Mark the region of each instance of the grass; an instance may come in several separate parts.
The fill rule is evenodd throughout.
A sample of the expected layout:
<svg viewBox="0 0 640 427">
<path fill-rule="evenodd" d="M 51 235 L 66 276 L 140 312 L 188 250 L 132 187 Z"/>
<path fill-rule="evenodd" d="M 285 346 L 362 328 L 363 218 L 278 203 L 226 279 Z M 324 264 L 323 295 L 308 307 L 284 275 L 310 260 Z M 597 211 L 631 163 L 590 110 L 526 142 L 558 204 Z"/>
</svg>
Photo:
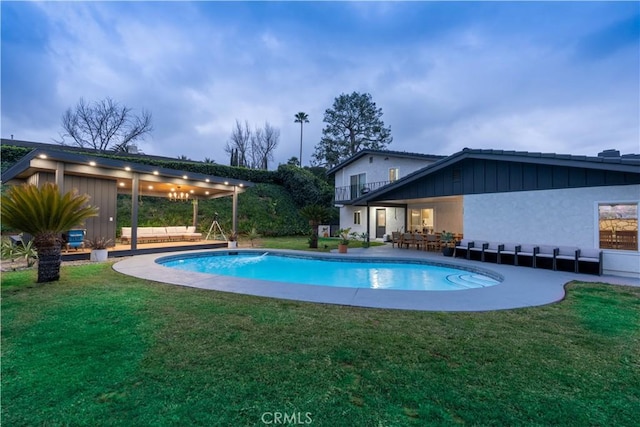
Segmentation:
<svg viewBox="0 0 640 427">
<path fill-rule="evenodd" d="M 36 285 L 34 269 L 2 274 L 2 425 L 100 425 L 123 426 L 137 425 L 178 426 L 190 425 L 253 426 L 271 422 L 276 412 L 319 426 L 528 425 L 600 425 L 635 426 L 640 408 L 640 288 L 578 283 L 568 285 L 568 297 L 561 303 L 535 308 L 479 313 L 410 312 L 303 303 L 171 286 L 123 276 L 113 271 L 109 263 L 64 267 L 59 283 Z"/>
<path fill-rule="evenodd" d="M 265 239 L 264 241 L 256 242 L 256 246 L 274 249 L 290 249 L 323 252 L 329 252 L 338 249 L 339 238 L 326 238 L 320 237 L 318 243 L 318 249 L 309 249 L 308 237 L 294 236 L 289 237 L 276 237 Z M 350 248 L 362 247 L 362 241 L 352 241 L 349 246 Z M 371 241 L 370 246 L 380 246 L 384 243 Z"/>
</svg>

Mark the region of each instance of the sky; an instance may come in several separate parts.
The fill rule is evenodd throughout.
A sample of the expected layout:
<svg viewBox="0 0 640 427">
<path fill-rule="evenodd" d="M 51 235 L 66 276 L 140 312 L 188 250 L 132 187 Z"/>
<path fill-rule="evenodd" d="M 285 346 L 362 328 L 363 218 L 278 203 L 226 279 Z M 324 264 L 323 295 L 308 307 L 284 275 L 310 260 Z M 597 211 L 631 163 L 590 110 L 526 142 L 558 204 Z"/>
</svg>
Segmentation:
<svg viewBox="0 0 640 427">
<path fill-rule="evenodd" d="M 465 148 L 519 150 L 596 156 L 603 149 L 617 149 L 624 153 L 640 153 L 640 2 L 111 2 L 1 2 L 1 137 L 52 143 L 60 138 L 62 113 L 81 99 L 90 102 L 111 98 L 138 114 L 145 110 L 152 112 L 154 131 L 137 145 L 147 154 L 229 163 L 224 149 L 237 119 L 255 128 L 267 122 L 281 131 L 272 167 L 300 154 L 300 125 L 293 120 L 296 112 L 307 112 L 310 122 L 303 127 L 303 165 L 308 165 L 315 147 L 322 135 L 324 113 L 340 94 L 370 93 L 393 137 L 389 150 L 445 155 L 452 154 Z"/>
</svg>

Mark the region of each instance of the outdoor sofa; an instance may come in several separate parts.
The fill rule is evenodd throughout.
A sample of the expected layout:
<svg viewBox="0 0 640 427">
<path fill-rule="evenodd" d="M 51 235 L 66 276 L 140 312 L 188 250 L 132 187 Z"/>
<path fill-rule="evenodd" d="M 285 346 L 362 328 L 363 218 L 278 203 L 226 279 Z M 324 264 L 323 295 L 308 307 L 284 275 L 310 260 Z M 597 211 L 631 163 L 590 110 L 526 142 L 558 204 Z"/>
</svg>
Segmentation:
<svg viewBox="0 0 640 427">
<path fill-rule="evenodd" d="M 138 227 L 137 232 L 137 241 L 140 243 L 160 242 L 183 241 L 197 241 L 202 239 L 202 233 L 195 232 L 195 226 L 169 226 L 165 227 Z M 131 242 L 131 227 L 122 227 L 121 243 L 125 244 Z"/>
</svg>

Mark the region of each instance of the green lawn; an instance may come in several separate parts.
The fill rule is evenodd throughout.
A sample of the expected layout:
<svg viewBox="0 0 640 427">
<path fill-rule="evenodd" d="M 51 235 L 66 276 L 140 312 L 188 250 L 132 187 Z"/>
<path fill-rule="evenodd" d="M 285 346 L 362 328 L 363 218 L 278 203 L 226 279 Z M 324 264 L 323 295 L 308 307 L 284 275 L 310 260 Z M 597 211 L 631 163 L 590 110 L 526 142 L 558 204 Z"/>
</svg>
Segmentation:
<svg viewBox="0 0 640 427">
<path fill-rule="evenodd" d="M 317 426 L 535 425 L 636 426 L 640 409 L 640 288 L 571 283 L 566 301 L 543 307 L 484 313 L 431 313 L 368 309 L 293 302 L 171 286 L 127 277 L 114 272 L 109 263 L 63 267 L 61 282 L 35 286 L 35 270 L 2 273 L 2 426 L 66 425 L 165 426 L 257 426 L 274 421 L 274 412 Z"/>
<path fill-rule="evenodd" d="M 329 252 L 338 248 L 339 238 L 319 238 L 318 245 L 318 249 L 309 249 L 308 237 L 292 236 L 290 237 L 271 237 L 262 241 L 255 242 L 257 246 L 274 249 L 287 249 L 304 250 L 322 252 Z M 350 248 L 357 248 L 362 247 L 362 241 L 351 241 L 349 245 Z M 380 246 L 384 244 L 381 242 L 371 241 L 369 246 Z M 243 246 L 250 245 L 247 241 Z"/>
</svg>

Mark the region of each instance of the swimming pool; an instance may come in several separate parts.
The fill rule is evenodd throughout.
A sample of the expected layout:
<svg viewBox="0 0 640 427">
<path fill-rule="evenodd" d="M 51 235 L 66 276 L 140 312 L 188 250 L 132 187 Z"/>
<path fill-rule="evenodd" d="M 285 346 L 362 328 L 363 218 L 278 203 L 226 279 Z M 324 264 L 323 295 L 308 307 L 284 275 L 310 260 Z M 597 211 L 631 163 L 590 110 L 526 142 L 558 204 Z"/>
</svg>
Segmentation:
<svg viewBox="0 0 640 427">
<path fill-rule="evenodd" d="M 455 268 L 421 261 L 398 261 L 374 259 L 330 258 L 282 254 L 273 254 L 266 252 L 210 252 L 190 255 L 162 257 L 155 261 L 163 266 L 187 271 L 217 275 L 309 285 L 336 287 L 399 290 L 448 291 L 490 287 L 501 283 L 497 278 L 476 270 Z"/>
</svg>

